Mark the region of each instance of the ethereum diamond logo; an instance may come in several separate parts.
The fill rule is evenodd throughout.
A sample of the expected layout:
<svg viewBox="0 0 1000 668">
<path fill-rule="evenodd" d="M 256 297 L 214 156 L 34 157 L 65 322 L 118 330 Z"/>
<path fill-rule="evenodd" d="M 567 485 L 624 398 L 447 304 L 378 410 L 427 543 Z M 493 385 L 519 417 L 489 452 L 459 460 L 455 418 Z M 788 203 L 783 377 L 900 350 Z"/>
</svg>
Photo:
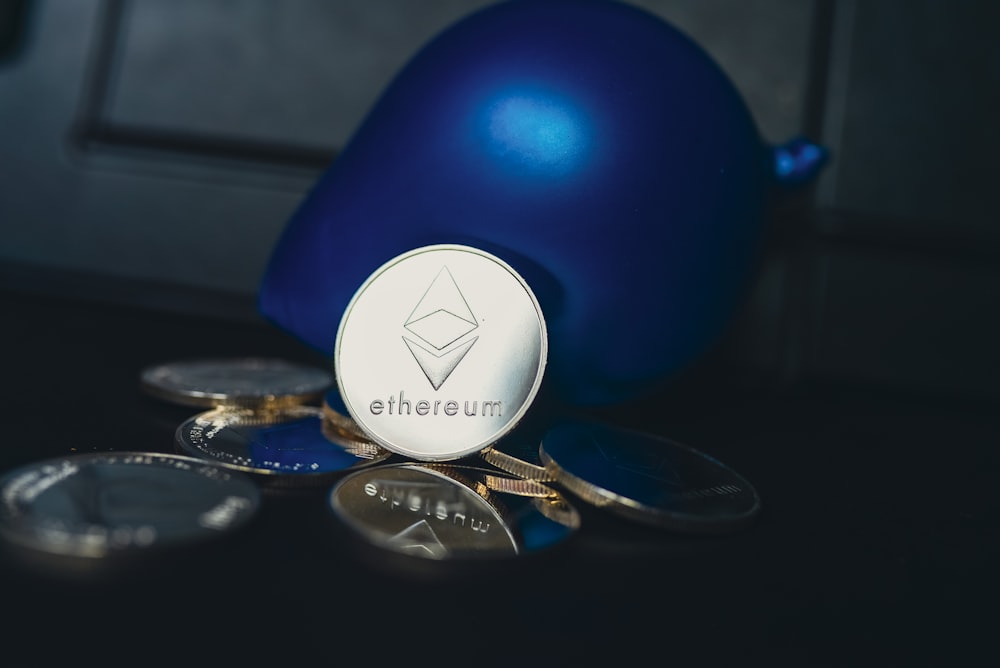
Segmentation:
<svg viewBox="0 0 1000 668">
<path fill-rule="evenodd" d="M 438 273 L 425 292 L 404 324 L 404 328 L 417 338 L 402 337 L 409 350 L 435 390 L 439 389 L 472 347 L 479 337 L 468 338 L 469 334 L 478 328 L 478 323 L 446 265 Z"/>
<path fill-rule="evenodd" d="M 419 555 L 440 559 L 446 555 L 448 551 L 426 520 L 420 520 L 388 539 L 387 543 L 402 552 L 415 553 Z"/>
</svg>

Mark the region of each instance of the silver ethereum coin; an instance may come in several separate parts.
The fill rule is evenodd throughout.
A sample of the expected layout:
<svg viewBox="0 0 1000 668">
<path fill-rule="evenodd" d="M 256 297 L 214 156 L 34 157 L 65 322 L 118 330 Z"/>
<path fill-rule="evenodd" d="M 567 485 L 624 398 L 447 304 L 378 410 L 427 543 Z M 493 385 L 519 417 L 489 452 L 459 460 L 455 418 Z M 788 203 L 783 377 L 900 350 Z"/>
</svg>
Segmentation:
<svg viewBox="0 0 1000 668">
<path fill-rule="evenodd" d="M 251 407 L 298 404 L 318 399 L 334 382 L 332 373 L 327 370 L 276 358 L 247 357 L 243 358 L 213 358 L 182 360 L 148 366 L 140 373 L 140 387 L 149 394 L 160 399 L 182 405 L 209 407 L 224 405 Z"/>
<path fill-rule="evenodd" d="M 550 428 L 543 437 L 539 455 L 557 484 L 591 504 L 633 521 L 679 532 L 694 533 L 722 533 L 747 526 L 760 511 L 760 500 L 755 489 L 745 478 L 714 458 L 691 447 L 657 435 L 604 423 L 581 420 L 566 420 Z"/>
<path fill-rule="evenodd" d="M 7 544 L 38 554 L 54 555 L 67 559 L 91 561 L 114 557 L 131 558 L 160 552 L 165 548 L 211 540 L 230 533 L 251 521 L 262 502 L 257 486 L 243 474 L 185 456 L 141 452 L 81 453 L 32 463 L 9 472 L 0 479 L 0 534 Z"/>
<path fill-rule="evenodd" d="M 335 375 L 345 407 L 362 431 L 388 450 L 422 461 L 452 460 L 480 451 L 510 432 L 526 414 L 542 382 L 547 356 L 547 331 L 541 308 L 526 281 L 506 262 L 477 248 L 458 245 L 434 245 L 411 250 L 383 264 L 357 289 L 342 318 L 334 345 Z"/>
</svg>

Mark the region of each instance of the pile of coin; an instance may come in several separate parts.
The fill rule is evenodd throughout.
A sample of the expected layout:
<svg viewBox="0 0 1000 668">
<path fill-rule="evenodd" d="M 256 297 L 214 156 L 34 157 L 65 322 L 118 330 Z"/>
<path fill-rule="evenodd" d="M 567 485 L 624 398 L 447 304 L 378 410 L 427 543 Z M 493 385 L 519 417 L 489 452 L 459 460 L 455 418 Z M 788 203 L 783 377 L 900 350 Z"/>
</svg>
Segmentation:
<svg viewBox="0 0 1000 668">
<path fill-rule="evenodd" d="M 21 547 L 85 560 L 119 554 L 136 554 L 162 544 L 183 544 L 239 528 L 255 514 L 263 494 L 318 490 L 329 513 L 369 544 L 393 553 L 431 560 L 498 559 L 545 550 L 575 534 L 582 523 L 574 502 L 586 503 L 645 526 L 685 533 L 719 533 L 746 527 L 759 512 L 760 499 L 750 482 L 711 456 L 667 438 L 590 420 L 553 419 L 538 439 L 517 431 L 541 386 L 548 344 L 542 311 L 524 280 L 499 258 L 470 247 L 449 245 L 419 248 L 386 262 L 359 288 L 342 319 L 334 352 L 334 372 L 269 358 L 180 360 L 150 367 L 141 372 L 140 388 L 159 400 L 204 409 L 177 426 L 173 453 L 124 453 L 70 456 L 25 467 L 0 477 L 0 535 Z"/>
</svg>

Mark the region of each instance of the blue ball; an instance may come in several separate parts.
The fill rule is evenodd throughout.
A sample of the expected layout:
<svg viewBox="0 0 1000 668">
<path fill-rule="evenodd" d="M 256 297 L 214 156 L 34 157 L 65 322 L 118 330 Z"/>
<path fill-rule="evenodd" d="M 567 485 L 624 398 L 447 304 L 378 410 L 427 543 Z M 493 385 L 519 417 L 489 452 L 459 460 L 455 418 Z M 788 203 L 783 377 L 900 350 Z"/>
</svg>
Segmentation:
<svg viewBox="0 0 1000 668">
<path fill-rule="evenodd" d="M 808 169 L 795 171 L 786 150 L 776 170 L 776 151 L 763 142 L 747 106 L 727 76 L 695 42 L 657 16 L 625 3 L 596 1 L 512 0 L 487 7 L 448 27 L 415 55 L 388 86 L 345 147 L 308 194 L 278 240 L 260 286 L 258 306 L 263 316 L 309 345 L 332 356 L 339 321 L 355 291 L 375 269 L 402 252 L 433 243 L 463 243 L 491 252 L 513 265 L 533 289 L 545 315 L 550 339 L 545 389 L 556 399 L 574 405 L 608 405 L 629 401 L 662 384 L 697 359 L 722 334 L 749 287 L 763 243 L 768 202 L 781 178 L 802 180 Z"/>
</svg>

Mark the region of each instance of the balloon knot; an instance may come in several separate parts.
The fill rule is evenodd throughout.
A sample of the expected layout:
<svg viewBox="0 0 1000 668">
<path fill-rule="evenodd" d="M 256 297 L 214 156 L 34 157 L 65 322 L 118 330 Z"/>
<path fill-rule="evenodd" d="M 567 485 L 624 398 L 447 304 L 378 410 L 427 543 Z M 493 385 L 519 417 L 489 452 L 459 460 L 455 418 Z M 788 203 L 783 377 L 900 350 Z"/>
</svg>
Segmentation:
<svg viewBox="0 0 1000 668">
<path fill-rule="evenodd" d="M 797 187 L 813 181 L 829 159 L 829 152 L 826 148 L 803 137 L 796 137 L 784 143 L 771 148 L 774 178 L 780 186 L 792 188 Z"/>
</svg>

